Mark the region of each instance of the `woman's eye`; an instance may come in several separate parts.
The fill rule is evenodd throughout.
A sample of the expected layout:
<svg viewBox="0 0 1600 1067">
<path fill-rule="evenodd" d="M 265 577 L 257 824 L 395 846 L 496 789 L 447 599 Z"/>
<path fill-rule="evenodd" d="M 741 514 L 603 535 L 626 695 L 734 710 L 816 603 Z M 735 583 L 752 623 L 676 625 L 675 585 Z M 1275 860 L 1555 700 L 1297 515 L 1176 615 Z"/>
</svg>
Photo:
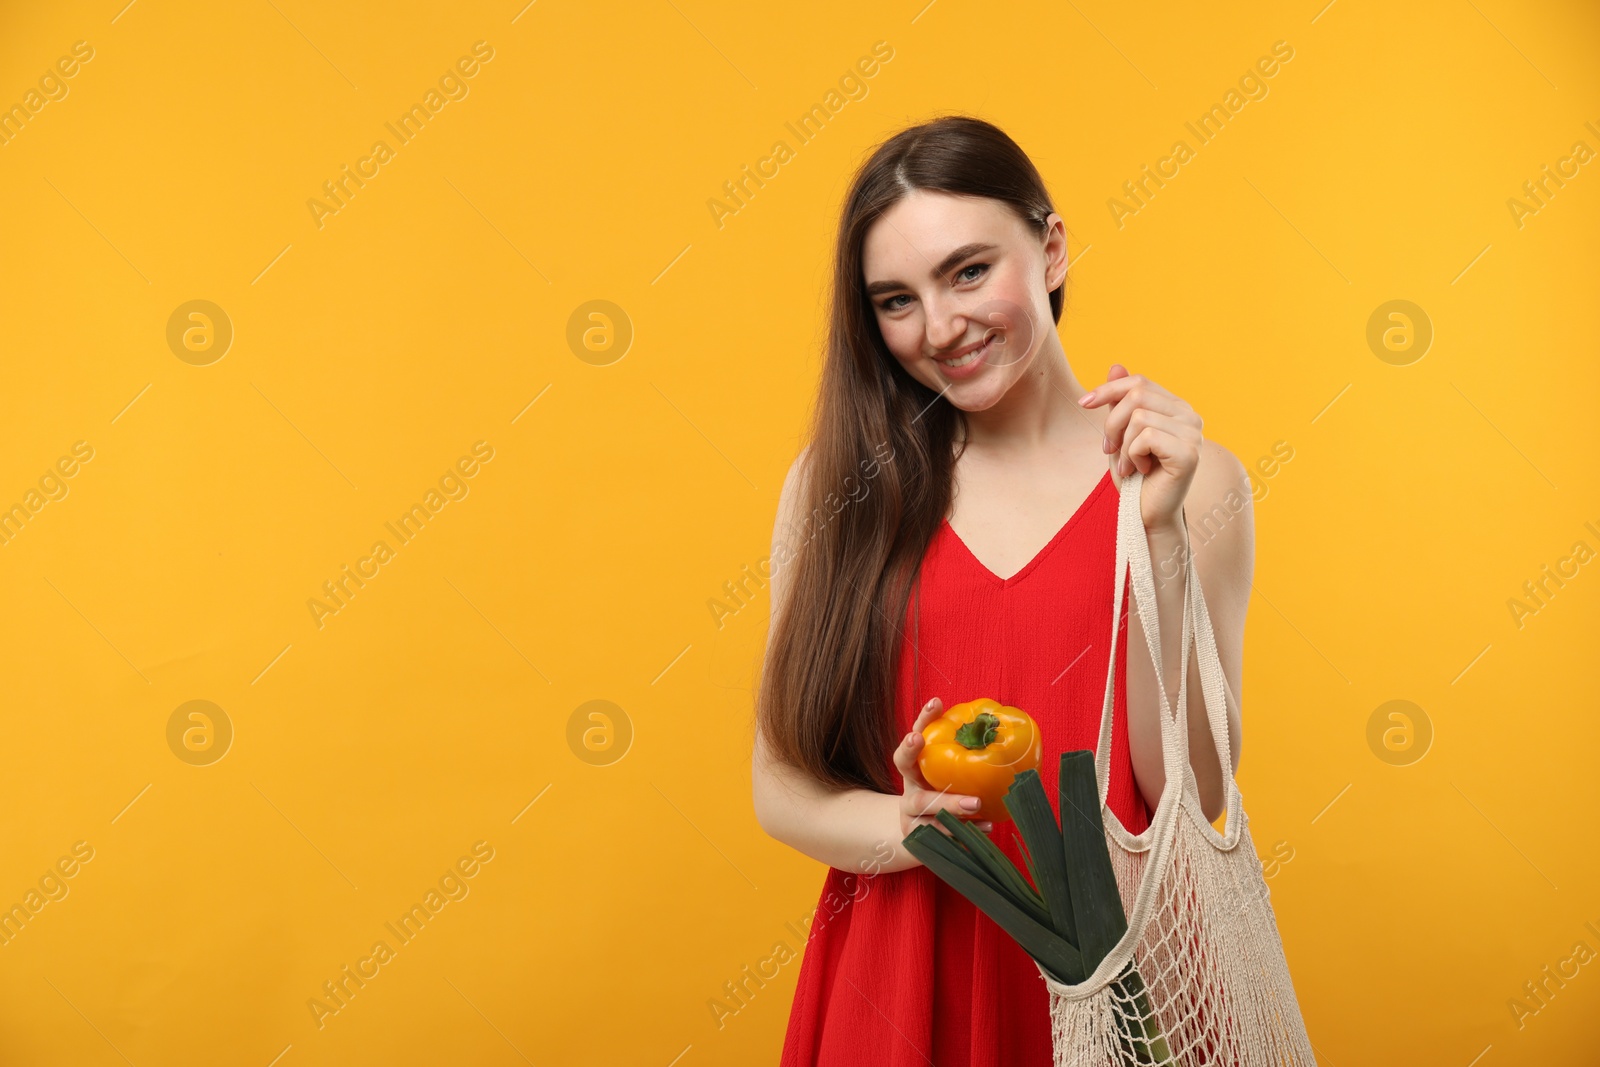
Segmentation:
<svg viewBox="0 0 1600 1067">
<path fill-rule="evenodd" d="M 979 280 L 989 269 L 991 265 L 984 263 L 976 263 L 968 266 L 957 272 L 955 278 L 957 282 L 970 283 Z M 879 307 L 884 311 L 891 312 L 903 309 L 907 305 L 896 302 L 903 300 L 908 301 L 912 299 L 904 294 L 900 294 L 889 298 L 880 303 Z"/>
</svg>

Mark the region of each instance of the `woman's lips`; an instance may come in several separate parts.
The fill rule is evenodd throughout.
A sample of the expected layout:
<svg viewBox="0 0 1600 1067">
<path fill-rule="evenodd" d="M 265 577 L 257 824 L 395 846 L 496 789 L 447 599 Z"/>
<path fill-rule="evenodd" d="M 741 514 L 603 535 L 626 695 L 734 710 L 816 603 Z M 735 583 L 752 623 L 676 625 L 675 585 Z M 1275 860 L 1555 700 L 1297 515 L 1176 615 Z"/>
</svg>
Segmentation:
<svg viewBox="0 0 1600 1067">
<path fill-rule="evenodd" d="M 952 366 L 940 360 L 935 360 L 944 375 L 951 380 L 960 380 L 971 377 L 981 369 L 992 349 L 996 334 L 992 334 L 984 340 L 981 347 L 964 357 L 969 361 L 960 366 Z"/>
</svg>

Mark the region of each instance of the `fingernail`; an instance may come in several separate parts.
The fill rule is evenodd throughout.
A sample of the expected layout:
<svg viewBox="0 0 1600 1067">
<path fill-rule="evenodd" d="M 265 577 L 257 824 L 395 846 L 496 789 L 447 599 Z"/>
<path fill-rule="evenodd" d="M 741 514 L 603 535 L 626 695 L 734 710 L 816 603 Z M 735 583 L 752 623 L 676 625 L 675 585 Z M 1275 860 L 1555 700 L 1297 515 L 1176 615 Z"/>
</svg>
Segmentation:
<svg viewBox="0 0 1600 1067">
<path fill-rule="evenodd" d="M 980 799 L 971 797 L 961 799 L 960 806 L 965 810 L 970 811 L 974 811 L 978 809 L 981 803 Z"/>
<path fill-rule="evenodd" d="M 1111 444 L 1108 436 L 1103 436 L 1102 443 L 1102 451 L 1107 453 L 1111 451 Z"/>
<path fill-rule="evenodd" d="M 1080 405 L 1086 405 L 1091 402 L 1094 396 L 1094 392 L 1090 391 L 1083 396 L 1079 398 Z"/>
</svg>

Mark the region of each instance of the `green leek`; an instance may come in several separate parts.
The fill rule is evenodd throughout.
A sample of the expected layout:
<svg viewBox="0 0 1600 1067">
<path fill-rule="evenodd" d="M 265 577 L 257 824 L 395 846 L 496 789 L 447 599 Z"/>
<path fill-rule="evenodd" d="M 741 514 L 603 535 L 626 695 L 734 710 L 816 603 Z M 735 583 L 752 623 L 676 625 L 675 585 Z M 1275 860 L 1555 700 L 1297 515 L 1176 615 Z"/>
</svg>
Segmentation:
<svg viewBox="0 0 1600 1067">
<path fill-rule="evenodd" d="M 1004 800 L 1020 834 L 1027 876 L 983 833 L 946 811 L 935 816 L 949 835 L 930 825 L 918 826 L 902 842 L 909 852 L 1008 932 L 1053 979 L 1064 986 L 1082 983 L 1126 934 L 1127 925 L 1104 834 L 1092 751 L 1082 750 L 1062 754 L 1059 779 L 1061 821 L 1058 825 L 1037 769 L 1018 772 Z M 1113 1007 L 1124 1064 L 1174 1064 L 1144 983 L 1131 960 L 1112 983 Z"/>
</svg>

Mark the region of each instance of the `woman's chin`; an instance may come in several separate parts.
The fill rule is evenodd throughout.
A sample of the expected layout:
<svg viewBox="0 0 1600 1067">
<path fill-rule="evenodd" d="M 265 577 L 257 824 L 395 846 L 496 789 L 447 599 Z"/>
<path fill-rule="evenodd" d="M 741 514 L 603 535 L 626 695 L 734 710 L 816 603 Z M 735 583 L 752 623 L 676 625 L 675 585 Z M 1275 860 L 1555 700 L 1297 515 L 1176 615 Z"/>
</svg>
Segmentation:
<svg viewBox="0 0 1600 1067">
<path fill-rule="evenodd" d="M 997 385 L 998 375 L 984 374 L 970 381 L 950 384 L 943 397 L 956 407 L 964 411 L 973 412 L 986 410 L 998 403 L 1004 395 L 1005 390 L 1002 385 Z"/>
</svg>

